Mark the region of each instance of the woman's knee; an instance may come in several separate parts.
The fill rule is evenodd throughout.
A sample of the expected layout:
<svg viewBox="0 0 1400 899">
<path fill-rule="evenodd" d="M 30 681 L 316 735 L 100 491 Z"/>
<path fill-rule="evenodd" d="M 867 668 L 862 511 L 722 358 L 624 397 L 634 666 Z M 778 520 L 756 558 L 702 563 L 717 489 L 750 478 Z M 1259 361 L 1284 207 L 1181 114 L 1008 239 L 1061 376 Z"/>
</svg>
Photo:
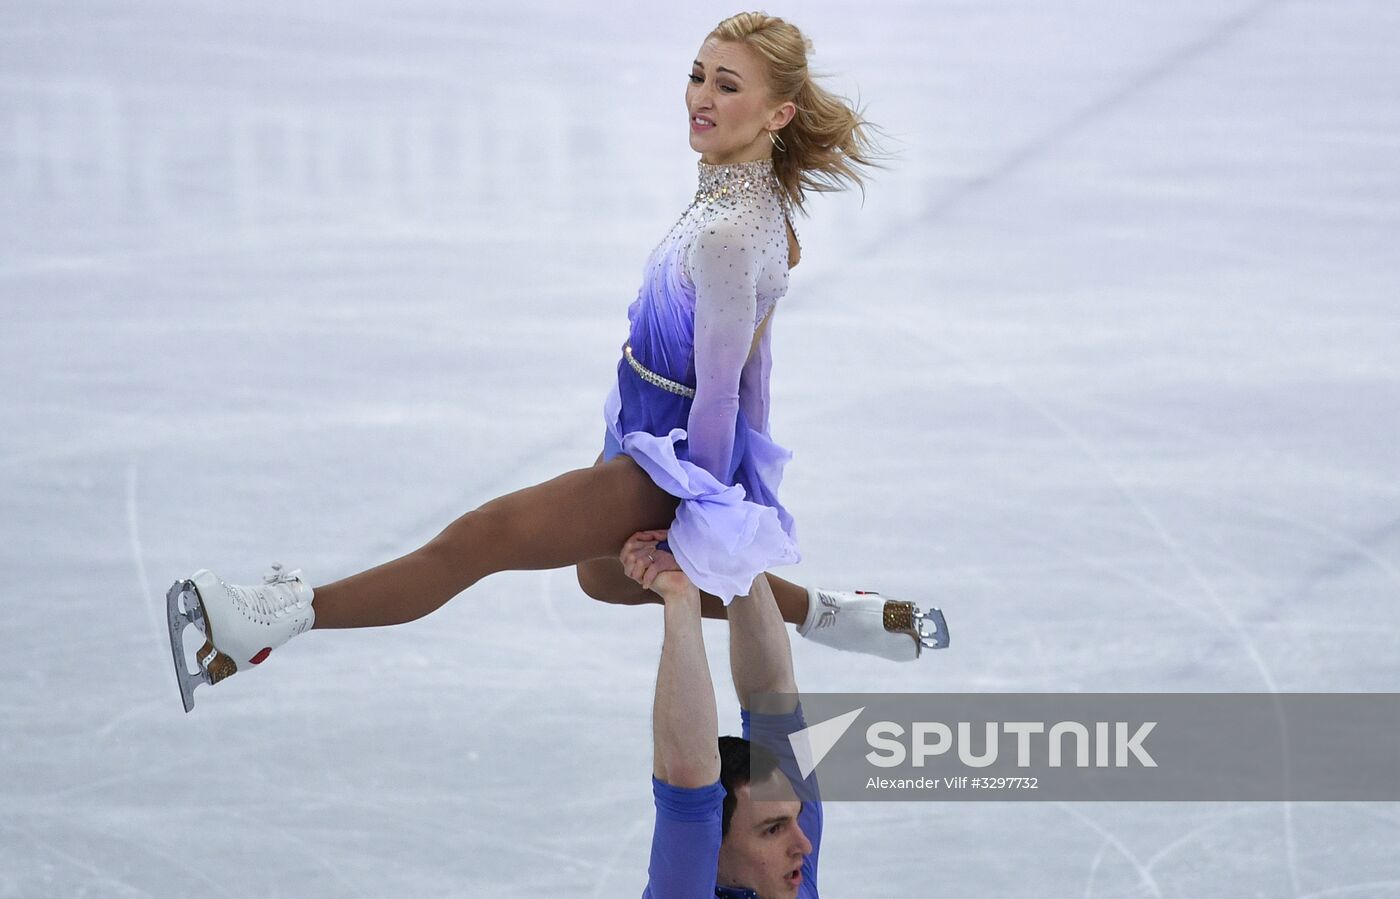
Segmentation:
<svg viewBox="0 0 1400 899">
<path fill-rule="evenodd" d="M 576 565 L 576 574 L 580 587 L 586 595 L 596 600 L 612 604 L 636 605 L 654 601 L 654 595 L 623 575 L 617 562 L 610 559 L 584 561 Z"/>
<path fill-rule="evenodd" d="M 482 546 L 488 543 L 500 544 L 504 538 L 508 538 L 512 520 L 508 510 L 482 507 L 461 515 L 423 546 L 421 551 L 453 569 L 479 566 L 487 554 L 481 552 Z M 474 574 L 479 577 L 492 572 L 480 571 Z"/>
</svg>

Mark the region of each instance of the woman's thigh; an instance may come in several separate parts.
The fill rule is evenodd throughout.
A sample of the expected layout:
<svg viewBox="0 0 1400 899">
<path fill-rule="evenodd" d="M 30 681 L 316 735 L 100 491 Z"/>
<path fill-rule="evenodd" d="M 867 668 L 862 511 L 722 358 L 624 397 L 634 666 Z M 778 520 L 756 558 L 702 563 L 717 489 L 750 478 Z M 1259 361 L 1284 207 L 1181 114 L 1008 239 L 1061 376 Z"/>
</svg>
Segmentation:
<svg viewBox="0 0 1400 899">
<path fill-rule="evenodd" d="M 561 567 L 600 557 L 616 557 L 626 539 L 639 530 L 670 527 L 678 500 L 658 487 L 630 456 L 620 455 L 606 461 L 598 460 L 592 467 L 571 471 L 541 484 L 519 490 L 486 503 L 477 510 L 478 519 L 510 532 L 494 543 L 508 555 L 519 556 L 495 559 L 497 570 L 524 570 Z"/>
<path fill-rule="evenodd" d="M 619 545 L 616 552 L 579 562 L 576 566 L 576 575 L 581 588 L 589 597 L 611 603 L 636 604 L 658 601 L 659 597 L 625 575 L 618 558 Z M 594 469 L 604 464 L 601 452 L 593 465 Z M 672 496 L 670 515 L 674 515 L 675 500 Z M 669 527 L 669 522 L 659 527 Z"/>
</svg>

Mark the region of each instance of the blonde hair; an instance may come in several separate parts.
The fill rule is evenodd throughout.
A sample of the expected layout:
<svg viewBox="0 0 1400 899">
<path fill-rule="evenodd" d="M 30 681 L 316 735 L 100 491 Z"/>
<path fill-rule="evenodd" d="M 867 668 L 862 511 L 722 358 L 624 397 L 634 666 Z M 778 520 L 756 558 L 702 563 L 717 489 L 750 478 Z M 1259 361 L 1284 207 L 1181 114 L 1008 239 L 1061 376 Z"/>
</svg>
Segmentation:
<svg viewBox="0 0 1400 899">
<path fill-rule="evenodd" d="M 786 149 L 773 148 L 773 163 L 776 175 L 791 203 L 805 213 L 803 205 L 807 191 L 837 191 L 853 183 L 864 191 L 864 179 L 856 166 L 883 167 L 876 159 L 884 157 L 868 132 L 878 129 L 845 99 L 818 86 L 808 72 L 807 54 L 812 51 L 811 41 L 795 26 L 783 19 L 760 12 L 742 12 L 721 21 L 707 37 L 742 43 L 756 52 L 766 63 L 768 84 L 775 100 L 795 102 L 797 110 L 792 120 L 775 134 Z"/>
</svg>

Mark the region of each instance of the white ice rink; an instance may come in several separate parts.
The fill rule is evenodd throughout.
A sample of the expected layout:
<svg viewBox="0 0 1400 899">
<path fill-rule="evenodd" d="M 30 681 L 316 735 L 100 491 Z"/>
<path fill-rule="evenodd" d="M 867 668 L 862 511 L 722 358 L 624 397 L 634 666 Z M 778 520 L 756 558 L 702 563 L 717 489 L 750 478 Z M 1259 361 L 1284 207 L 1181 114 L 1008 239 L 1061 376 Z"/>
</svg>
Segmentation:
<svg viewBox="0 0 1400 899">
<path fill-rule="evenodd" d="M 603 402 L 646 254 L 690 201 L 696 184 L 682 98 L 692 54 L 730 5 L 373 2 L 65 4 L 15 0 L 0 6 L 0 778 L 0 897 L 633 897 L 643 889 L 651 823 L 649 713 L 661 628 L 657 610 L 607 607 L 583 596 L 570 571 L 495 575 L 425 620 L 395 629 L 313 634 L 180 709 L 163 622 L 164 589 L 200 566 L 245 583 L 276 558 L 324 583 L 408 550 L 487 498 L 592 462 L 601 445 Z M 797 644 L 798 680 L 807 691 L 1393 691 L 1400 676 L 1400 6 L 1386 0 L 1155 3 L 1142 0 L 794 2 L 770 9 L 805 28 L 831 87 L 861 99 L 900 157 L 860 194 L 817 196 L 798 226 L 804 253 L 774 322 L 773 436 L 796 452 L 783 487 L 805 551 L 798 582 L 873 589 L 943 606 L 954 646 L 907 667 Z M 1028 803 L 830 803 L 820 875 L 833 897 L 1400 897 L 1400 807 L 1393 803 Z M 706 630 L 718 686 L 727 689 L 724 628 Z M 733 696 L 721 692 L 720 720 L 739 727 Z"/>
</svg>

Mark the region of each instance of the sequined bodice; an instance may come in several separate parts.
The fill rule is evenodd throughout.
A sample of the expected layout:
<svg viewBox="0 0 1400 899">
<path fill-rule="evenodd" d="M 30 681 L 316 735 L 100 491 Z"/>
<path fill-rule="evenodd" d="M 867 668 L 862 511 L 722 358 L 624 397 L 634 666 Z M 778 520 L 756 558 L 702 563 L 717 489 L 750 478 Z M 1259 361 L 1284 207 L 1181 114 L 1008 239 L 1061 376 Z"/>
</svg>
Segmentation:
<svg viewBox="0 0 1400 899">
<path fill-rule="evenodd" d="M 696 284 L 693 276 L 697 239 L 702 233 L 715 234 L 718 227 L 740 239 L 744 247 L 720 247 L 739 257 L 741 249 L 757 254 L 758 266 L 752 284 L 756 295 L 755 328 L 787 291 L 789 270 L 787 228 L 791 217 L 789 202 L 776 177 L 771 160 L 765 159 L 717 166 L 698 161 L 698 187 L 693 201 L 658 245 L 647 262 L 647 278 L 678 276 L 693 298 L 696 292 L 712 286 L 722 290 L 732 285 Z"/>
<path fill-rule="evenodd" d="M 771 329 L 756 331 L 788 287 L 788 205 L 769 160 L 717 166 L 700 163 L 697 197 L 648 257 L 637 299 L 628 308 L 629 332 L 618 370 L 617 419 L 656 436 L 680 427 L 687 435 L 681 451 L 716 478 L 728 479 L 752 432 L 767 433 Z M 673 382 L 685 390 L 669 390 L 662 382 Z"/>
</svg>

